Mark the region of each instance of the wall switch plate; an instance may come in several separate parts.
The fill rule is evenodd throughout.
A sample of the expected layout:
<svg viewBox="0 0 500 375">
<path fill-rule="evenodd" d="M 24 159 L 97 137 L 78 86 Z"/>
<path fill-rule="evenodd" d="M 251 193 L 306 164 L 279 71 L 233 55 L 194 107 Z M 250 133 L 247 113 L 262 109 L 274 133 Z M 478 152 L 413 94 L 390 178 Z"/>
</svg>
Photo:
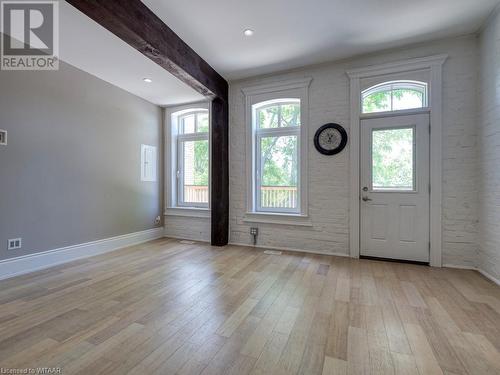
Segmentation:
<svg viewBox="0 0 500 375">
<path fill-rule="evenodd" d="M 5 130 L 1 130 L 0 128 L 0 145 L 7 145 L 7 131 Z"/>
<path fill-rule="evenodd" d="M 22 247 L 22 238 L 18 238 L 14 239 L 9 239 L 8 242 L 8 250 L 12 250 L 19 249 Z"/>
</svg>

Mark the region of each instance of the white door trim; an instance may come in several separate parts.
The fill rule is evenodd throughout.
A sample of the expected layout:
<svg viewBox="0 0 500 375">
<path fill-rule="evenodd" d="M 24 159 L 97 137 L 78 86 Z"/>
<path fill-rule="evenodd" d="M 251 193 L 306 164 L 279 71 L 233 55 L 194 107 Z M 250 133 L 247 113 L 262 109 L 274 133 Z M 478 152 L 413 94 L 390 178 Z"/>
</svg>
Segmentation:
<svg viewBox="0 0 500 375">
<path fill-rule="evenodd" d="M 442 67 L 448 56 L 443 54 L 434 56 L 411 59 L 347 71 L 350 81 L 350 172 L 349 226 L 350 236 L 350 256 L 358 259 L 360 252 L 360 198 L 359 194 L 360 188 L 360 130 L 361 108 L 361 96 L 360 79 L 379 76 L 389 74 L 414 71 L 427 69 L 430 73 L 429 107 L 431 127 L 430 152 L 430 182 L 432 187 L 430 195 L 430 266 L 441 267 L 442 263 L 442 130 Z"/>
</svg>

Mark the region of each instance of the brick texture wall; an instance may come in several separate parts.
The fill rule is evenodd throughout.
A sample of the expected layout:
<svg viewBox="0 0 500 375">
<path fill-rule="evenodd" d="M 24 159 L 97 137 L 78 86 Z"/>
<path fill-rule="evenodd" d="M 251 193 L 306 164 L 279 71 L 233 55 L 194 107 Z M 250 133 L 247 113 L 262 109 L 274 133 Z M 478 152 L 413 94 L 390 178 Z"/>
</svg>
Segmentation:
<svg viewBox="0 0 500 375">
<path fill-rule="evenodd" d="M 479 177 L 478 181 L 479 193 L 479 221 L 480 225 L 479 238 L 479 250 L 477 262 L 478 267 L 500 281 L 500 97 L 499 93 L 500 87 L 500 16 L 497 14 L 491 17 L 479 38 L 480 73 L 479 82 L 479 122 L 478 137 Z"/>
<path fill-rule="evenodd" d="M 477 106 L 477 37 L 466 36 L 392 50 L 343 61 L 302 68 L 297 70 L 243 80 L 230 83 L 230 241 L 236 243 L 251 244 L 250 225 L 241 221 L 246 211 L 245 144 L 245 118 L 244 97 L 241 89 L 246 86 L 305 77 L 313 77 L 310 88 L 309 149 L 309 212 L 313 227 L 306 227 L 260 224 L 259 244 L 264 246 L 288 248 L 334 254 L 348 254 L 349 245 L 348 241 L 349 157 L 348 147 L 340 154 L 333 157 L 322 156 L 313 148 L 312 139 L 317 128 L 327 122 L 339 122 L 349 131 L 349 82 L 345 73 L 348 69 L 410 58 L 446 53 L 450 56 L 443 69 L 443 160 L 439 161 L 443 164 L 443 263 L 464 266 L 474 266 L 477 255 L 478 212 L 477 175 Z"/>
</svg>

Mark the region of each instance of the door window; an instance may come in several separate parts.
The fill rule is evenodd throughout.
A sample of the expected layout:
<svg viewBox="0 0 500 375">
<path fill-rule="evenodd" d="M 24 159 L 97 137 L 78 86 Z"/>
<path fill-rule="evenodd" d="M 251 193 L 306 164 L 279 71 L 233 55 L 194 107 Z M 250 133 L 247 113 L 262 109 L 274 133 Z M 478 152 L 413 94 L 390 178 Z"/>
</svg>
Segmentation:
<svg viewBox="0 0 500 375">
<path fill-rule="evenodd" d="M 415 127 L 406 127 L 408 128 L 386 129 L 373 129 L 372 134 L 372 189 L 375 191 L 415 191 L 416 182 L 415 173 Z"/>
</svg>

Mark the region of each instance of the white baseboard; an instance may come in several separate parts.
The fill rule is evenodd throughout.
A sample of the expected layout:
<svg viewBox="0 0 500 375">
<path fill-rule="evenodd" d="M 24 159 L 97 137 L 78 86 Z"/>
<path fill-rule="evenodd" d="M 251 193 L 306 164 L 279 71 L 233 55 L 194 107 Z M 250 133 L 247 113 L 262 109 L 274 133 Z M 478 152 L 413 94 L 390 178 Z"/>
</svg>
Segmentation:
<svg viewBox="0 0 500 375">
<path fill-rule="evenodd" d="M 177 236 L 164 233 L 164 237 L 178 240 L 187 240 L 205 243 L 210 243 L 210 240 L 200 238 L 191 236 L 188 237 L 184 236 Z"/>
<path fill-rule="evenodd" d="M 481 269 L 478 268 L 477 271 L 481 273 L 482 275 L 496 284 L 500 286 L 500 279 L 498 279 L 491 275 L 485 271 Z"/>
<path fill-rule="evenodd" d="M 47 268 L 79 259 L 97 255 L 160 238 L 164 237 L 164 229 L 162 227 L 114 237 L 60 248 L 33 254 L 13 258 L 0 261 L 0 280 L 9 278 Z"/>
<path fill-rule="evenodd" d="M 448 264 L 444 264 L 443 267 L 458 269 L 474 270 L 482 274 L 482 275 L 496 284 L 500 286 L 500 280 L 496 278 L 480 268 L 472 266 L 467 266 Z"/>
<path fill-rule="evenodd" d="M 229 245 L 248 247 L 251 247 L 261 249 L 279 250 L 284 251 L 288 251 L 306 253 L 321 255 L 325 255 L 345 257 L 350 257 L 350 255 L 349 254 L 341 253 L 335 253 L 323 251 L 315 250 L 300 249 L 285 247 L 266 246 L 258 245 L 253 245 L 241 243 L 234 242 L 230 242 Z"/>
<path fill-rule="evenodd" d="M 442 267 L 445 268 L 461 269 L 468 270 L 474 270 L 478 271 L 478 269 L 476 267 L 472 266 L 456 265 L 452 264 L 443 264 Z"/>
</svg>

